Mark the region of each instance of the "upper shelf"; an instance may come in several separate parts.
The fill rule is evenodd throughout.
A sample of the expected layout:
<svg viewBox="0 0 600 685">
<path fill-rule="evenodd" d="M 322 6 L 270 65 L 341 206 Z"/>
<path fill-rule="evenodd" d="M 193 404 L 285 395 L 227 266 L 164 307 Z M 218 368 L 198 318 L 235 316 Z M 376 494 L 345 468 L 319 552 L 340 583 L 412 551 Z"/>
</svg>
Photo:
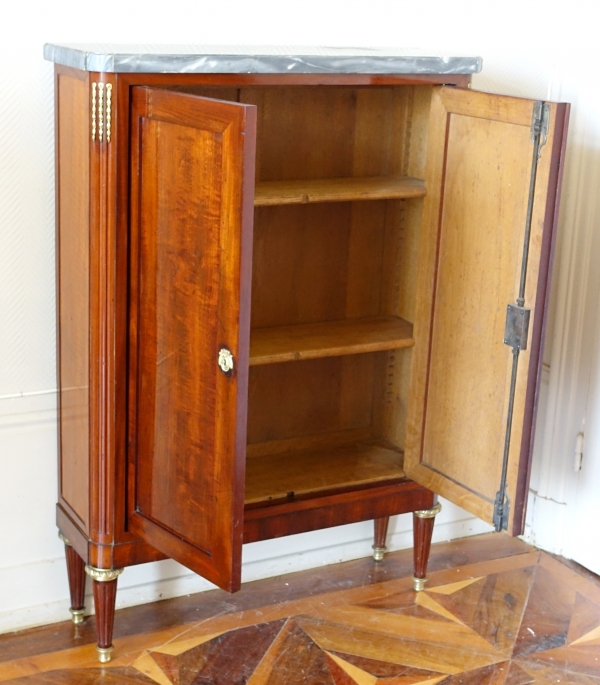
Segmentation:
<svg viewBox="0 0 600 685">
<path fill-rule="evenodd" d="M 410 347 L 414 345 L 412 324 L 398 317 L 370 317 L 372 318 L 353 319 L 287 326 L 252 329 L 250 340 L 250 366 L 363 353 Z"/>
<path fill-rule="evenodd" d="M 426 189 L 423 180 L 405 176 L 388 176 L 384 177 L 333 178 L 312 180 L 278 181 L 263 182 L 256 184 L 254 206 L 265 206 L 327 202 L 340 202 L 362 200 L 395 199 L 418 198 L 426 195 Z"/>
</svg>

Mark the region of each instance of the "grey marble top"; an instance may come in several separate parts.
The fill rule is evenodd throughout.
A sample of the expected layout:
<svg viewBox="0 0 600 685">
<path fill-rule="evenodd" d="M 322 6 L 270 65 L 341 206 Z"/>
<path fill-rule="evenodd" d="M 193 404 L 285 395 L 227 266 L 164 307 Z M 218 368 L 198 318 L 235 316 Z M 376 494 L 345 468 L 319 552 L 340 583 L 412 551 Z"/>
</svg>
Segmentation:
<svg viewBox="0 0 600 685">
<path fill-rule="evenodd" d="M 429 53 L 420 55 L 416 50 L 336 48 L 264 47 L 169 45 L 65 45 L 45 44 L 44 49 L 44 58 L 55 63 L 87 71 L 117 73 L 133 72 L 162 73 L 295 73 L 303 74 L 324 73 L 397 74 L 472 74 L 481 71 L 482 61 L 480 57 L 455 57 L 433 56 Z"/>
</svg>

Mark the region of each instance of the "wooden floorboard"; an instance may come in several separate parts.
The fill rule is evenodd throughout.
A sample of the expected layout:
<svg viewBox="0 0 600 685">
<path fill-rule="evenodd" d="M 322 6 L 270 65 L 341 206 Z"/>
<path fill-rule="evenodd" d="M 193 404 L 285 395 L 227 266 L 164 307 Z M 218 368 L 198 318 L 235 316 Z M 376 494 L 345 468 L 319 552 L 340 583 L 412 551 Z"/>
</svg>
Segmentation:
<svg viewBox="0 0 600 685">
<path fill-rule="evenodd" d="M 0 683 L 154 683 L 180 685 L 497 685 L 568 683 L 575 685 L 600 685 L 600 580 L 592 574 L 505 535 L 492 534 L 432 546 L 428 587 L 423 593 L 412 592 L 412 549 L 389 555 L 380 563 L 365 559 L 246 584 L 233 596 L 218 590 L 119 611 L 116 616 L 114 661 L 103 669 L 96 663 L 93 617 L 77 630 L 68 622 L 0 636 Z"/>
<path fill-rule="evenodd" d="M 116 614 L 114 637 L 119 638 L 142 632 L 151 632 L 179 625 L 200 621 L 221 613 L 225 604 L 229 613 L 262 606 L 267 603 L 278 603 L 326 593 L 336 590 L 362 586 L 413 575 L 413 555 L 412 548 L 387 555 L 384 563 L 375 564 L 370 557 L 353 561 L 243 584 L 241 591 L 233 595 L 220 590 L 215 590 L 120 610 Z M 38 654 L 76 647 L 96 641 L 95 617 L 91 616 L 75 632 L 71 621 L 0 635 L 0 663 Z M 532 549 L 520 540 L 504 535 L 490 534 L 432 545 L 429 567 L 430 572 L 528 552 Z"/>
</svg>

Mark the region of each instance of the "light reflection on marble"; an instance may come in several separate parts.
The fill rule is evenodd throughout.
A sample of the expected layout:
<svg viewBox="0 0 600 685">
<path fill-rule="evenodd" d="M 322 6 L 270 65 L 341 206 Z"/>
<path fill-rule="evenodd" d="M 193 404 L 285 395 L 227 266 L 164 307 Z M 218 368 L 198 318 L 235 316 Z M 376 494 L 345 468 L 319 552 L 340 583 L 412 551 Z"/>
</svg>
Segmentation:
<svg viewBox="0 0 600 685">
<path fill-rule="evenodd" d="M 171 45 L 65 45 L 45 44 L 44 56 L 47 60 L 66 66 L 88 71 L 112 73 L 236 73 L 261 74 L 284 73 L 313 74 L 342 73 L 367 74 L 471 74 L 481 72 L 482 60 L 478 57 L 451 57 L 428 54 L 417 55 L 414 51 L 340 48 L 329 48 L 209 46 Z"/>
</svg>

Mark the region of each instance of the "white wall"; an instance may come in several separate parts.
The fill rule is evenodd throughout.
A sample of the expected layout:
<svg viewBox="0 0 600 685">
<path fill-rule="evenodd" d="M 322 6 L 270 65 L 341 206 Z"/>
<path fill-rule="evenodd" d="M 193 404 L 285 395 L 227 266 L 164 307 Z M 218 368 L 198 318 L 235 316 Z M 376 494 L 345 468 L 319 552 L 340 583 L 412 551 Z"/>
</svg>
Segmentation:
<svg viewBox="0 0 600 685">
<path fill-rule="evenodd" d="M 196 1 L 106 0 L 100 3 L 63 0 L 5 0 L 0 7 L 0 516 L 0 631 L 65 618 L 68 604 L 63 555 L 54 524 L 56 434 L 55 415 L 53 123 L 52 66 L 41 59 L 43 42 L 157 43 L 414 47 L 456 55 L 478 54 L 484 58 L 484 73 L 473 80 L 476 88 L 539 98 L 571 98 L 578 106 L 572 131 L 554 299 L 545 378 L 549 419 L 542 421 L 534 474 L 529 536 L 558 552 L 566 548 L 553 532 L 569 530 L 566 502 L 577 495 L 579 478 L 569 474 L 571 443 L 582 424 L 589 380 L 595 367 L 594 388 L 600 387 L 597 366 L 600 350 L 588 313 L 597 311 L 600 269 L 585 269 L 600 252 L 597 230 L 598 127 L 600 106 L 594 92 L 596 41 L 595 2 L 551 2 L 455 0 L 411 2 L 375 0 L 306 0 L 294 3 L 271 0 L 202 2 Z M 371 525 L 367 523 L 288 538 L 245 547 L 244 580 L 367 555 L 371 544 Z M 209 585 L 170 561 L 126 570 L 120 581 L 119 606 L 205 589 Z M 450 505 L 437 522 L 435 539 L 449 539 L 489 529 Z M 392 524 L 391 548 L 410 546 L 410 517 L 401 517 Z M 600 437 L 596 435 L 595 451 L 600 450 Z M 568 54 L 577 50 L 577 61 Z"/>
</svg>

